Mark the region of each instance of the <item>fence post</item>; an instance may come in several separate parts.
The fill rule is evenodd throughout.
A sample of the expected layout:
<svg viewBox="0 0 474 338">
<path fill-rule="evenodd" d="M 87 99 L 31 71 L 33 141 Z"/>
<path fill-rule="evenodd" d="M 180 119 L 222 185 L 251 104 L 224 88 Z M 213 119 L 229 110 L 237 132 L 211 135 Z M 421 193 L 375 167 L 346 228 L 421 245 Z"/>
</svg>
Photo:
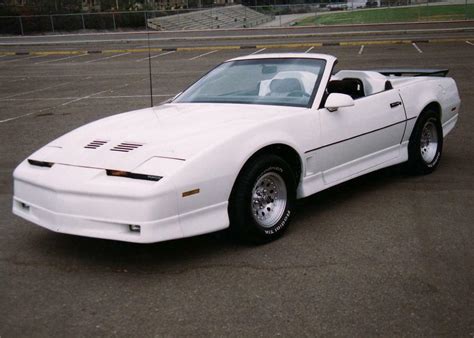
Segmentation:
<svg viewBox="0 0 474 338">
<path fill-rule="evenodd" d="M 82 22 L 83 30 L 85 30 L 85 25 L 84 16 L 82 13 L 81 16 Z"/>
<path fill-rule="evenodd" d="M 50 19 L 52 31 L 54 34 L 55 31 L 54 26 L 53 15 L 50 15 Z"/>
<path fill-rule="evenodd" d="M 467 14 L 468 10 L 468 0 L 465 0 L 465 20 L 468 20 L 468 12 Z"/>
<path fill-rule="evenodd" d="M 24 35 L 24 33 L 22 21 L 22 17 L 21 16 L 17 17 L 19 18 L 20 28 L 21 35 Z"/>
<path fill-rule="evenodd" d="M 245 21 L 244 27 L 247 28 L 247 8 L 248 7 L 244 6 L 244 23 Z"/>
<path fill-rule="evenodd" d="M 114 30 L 117 30 L 116 26 L 115 15 L 116 14 L 112 13 L 113 24 Z"/>
</svg>

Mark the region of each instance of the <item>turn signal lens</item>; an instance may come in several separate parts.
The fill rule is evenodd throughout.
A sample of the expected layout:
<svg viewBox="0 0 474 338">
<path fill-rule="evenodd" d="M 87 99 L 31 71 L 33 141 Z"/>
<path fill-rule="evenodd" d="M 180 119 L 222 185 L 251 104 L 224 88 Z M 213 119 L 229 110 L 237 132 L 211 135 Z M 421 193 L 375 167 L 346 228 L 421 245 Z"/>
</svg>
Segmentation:
<svg viewBox="0 0 474 338">
<path fill-rule="evenodd" d="M 40 161 L 29 159 L 28 158 L 28 163 L 31 165 L 42 167 L 46 167 L 51 168 L 54 164 L 55 163 Z"/>
<path fill-rule="evenodd" d="M 106 172 L 108 176 L 124 177 L 134 179 L 138 179 L 152 181 L 158 181 L 163 178 L 161 176 L 142 174 L 133 173 L 124 171 L 114 170 L 107 169 Z"/>
</svg>

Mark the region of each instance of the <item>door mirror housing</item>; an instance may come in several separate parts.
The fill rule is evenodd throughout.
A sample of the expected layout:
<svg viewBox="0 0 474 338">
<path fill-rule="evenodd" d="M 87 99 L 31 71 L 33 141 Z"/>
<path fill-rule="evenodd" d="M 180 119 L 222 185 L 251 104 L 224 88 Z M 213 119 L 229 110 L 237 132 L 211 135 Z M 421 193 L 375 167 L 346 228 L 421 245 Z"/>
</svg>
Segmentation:
<svg viewBox="0 0 474 338">
<path fill-rule="evenodd" d="M 354 106 L 354 101 L 352 97 L 348 95 L 340 93 L 331 93 L 328 97 L 327 99 L 324 107 L 330 111 L 331 112 L 335 111 L 339 108 L 345 107 L 349 107 Z"/>
</svg>

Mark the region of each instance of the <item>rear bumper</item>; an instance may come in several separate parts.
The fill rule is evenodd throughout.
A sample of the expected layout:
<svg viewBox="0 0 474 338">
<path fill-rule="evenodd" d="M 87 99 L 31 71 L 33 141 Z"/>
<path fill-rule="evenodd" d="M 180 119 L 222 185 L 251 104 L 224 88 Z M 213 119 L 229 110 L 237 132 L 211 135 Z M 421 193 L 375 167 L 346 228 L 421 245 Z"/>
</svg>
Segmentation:
<svg viewBox="0 0 474 338">
<path fill-rule="evenodd" d="M 443 131 L 443 136 L 445 136 L 449 134 L 455 126 L 458 120 L 458 118 L 459 114 L 456 114 L 453 116 L 447 121 L 442 125 Z"/>
</svg>

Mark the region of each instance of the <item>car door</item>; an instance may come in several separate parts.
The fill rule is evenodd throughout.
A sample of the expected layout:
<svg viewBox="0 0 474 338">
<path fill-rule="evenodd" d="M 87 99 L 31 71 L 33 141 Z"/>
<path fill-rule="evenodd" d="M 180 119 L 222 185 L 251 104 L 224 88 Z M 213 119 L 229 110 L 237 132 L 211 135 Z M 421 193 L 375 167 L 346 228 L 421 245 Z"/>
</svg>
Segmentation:
<svg viewBox="0 0 474 338">
<path fill-rule="evenodd" d="M 400 143 L 405 129 L 406 115 L 398 90 L 393 89 L 354 100 L 354 106 L 341 108 L 332 112 L 325 108 L 320 108 L 321 145 L 316 151 L 316 157 L 323 175 L 324 183 L 331 185 L 374 167 L 400 156 Z"/>
</svg>

